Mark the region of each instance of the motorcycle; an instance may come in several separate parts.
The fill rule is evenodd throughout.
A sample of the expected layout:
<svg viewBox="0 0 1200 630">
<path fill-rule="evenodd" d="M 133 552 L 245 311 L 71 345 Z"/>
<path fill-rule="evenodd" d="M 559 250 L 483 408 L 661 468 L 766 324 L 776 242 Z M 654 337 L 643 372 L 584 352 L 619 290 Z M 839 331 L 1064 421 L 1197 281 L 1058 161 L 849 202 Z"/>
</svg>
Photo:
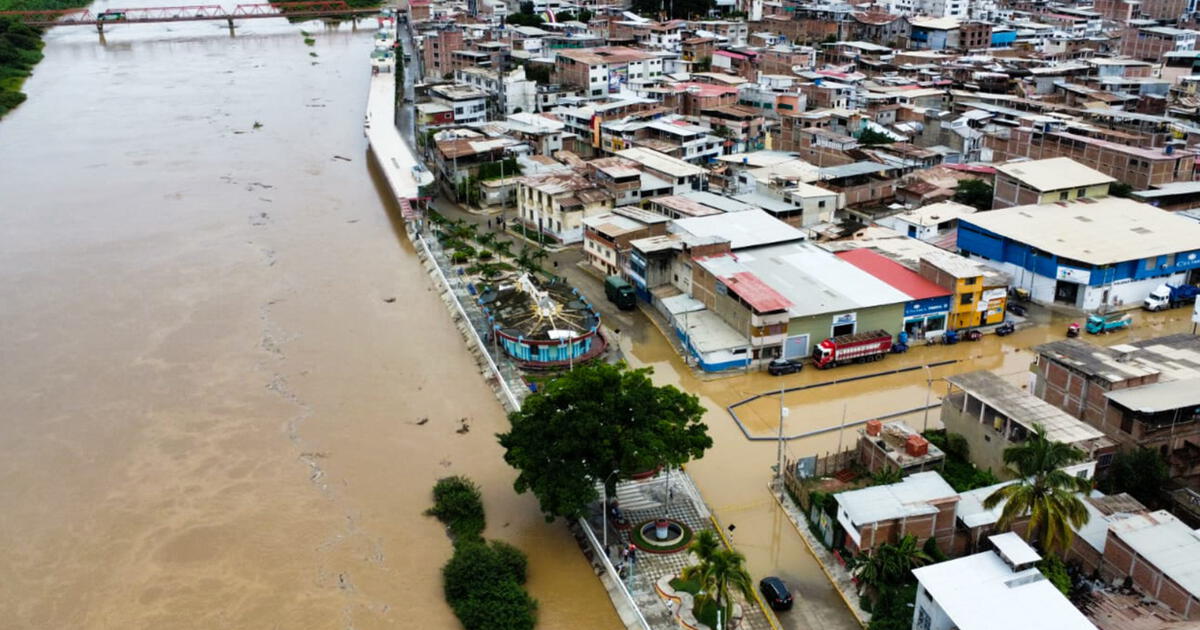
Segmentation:
<svg viewBox="0 0 1200 630">
<path fill-rule="evenodd" d="M 1070 338 L 1071 337 L 1078 337 L 1080 333 L 1080 324 L 1076 322 L 1071 322 L 1073 323 L 1068 324 L 1066 331 L 1066 336 Z"/>
</svg>

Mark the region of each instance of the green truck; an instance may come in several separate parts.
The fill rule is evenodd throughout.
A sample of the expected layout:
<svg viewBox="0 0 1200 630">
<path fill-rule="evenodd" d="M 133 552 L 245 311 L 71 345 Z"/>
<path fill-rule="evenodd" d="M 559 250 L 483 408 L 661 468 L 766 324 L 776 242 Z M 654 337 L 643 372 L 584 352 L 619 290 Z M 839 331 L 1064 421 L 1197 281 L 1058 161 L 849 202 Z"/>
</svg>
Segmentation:
<svg viewBox="0 0 1200 630">
<path fill-rule="evenodd" d="M 605 284 L 605 291 L 607 299 L 616 305 L 620 310 L 631 310 L 635 308 L 636 302 L 636 296 L 633 287 L 624 279 L 619 276 L 614 275 L 606 277 Z"/>
</svg>

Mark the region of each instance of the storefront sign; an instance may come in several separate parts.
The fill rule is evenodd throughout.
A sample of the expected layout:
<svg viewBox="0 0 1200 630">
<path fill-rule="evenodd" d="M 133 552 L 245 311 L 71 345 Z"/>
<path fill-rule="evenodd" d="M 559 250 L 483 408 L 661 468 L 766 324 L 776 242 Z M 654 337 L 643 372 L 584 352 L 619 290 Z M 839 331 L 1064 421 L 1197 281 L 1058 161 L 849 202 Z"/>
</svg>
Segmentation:
<svg viewBox="0 0 1200 630">
<path fill-rule="evenodd" d="M 1088 284 L 1090 281 L 1090 271 L 1083 270 L 1071 267 L 1059 266 L 1057 270 L 1056 279 L 1081 284 Z"/>
<path fill-rule="evenodd" d="M 907 317 L 950 311 L 951 296 L 941 296 L 916 300 L 906 303 L 904 316 Z"/>
<path fill-rule="evenodd" d="M 1007 294 L 1006 288 L 995 288 L 984 291 L 981 298 L 983 302 L 988 302 L 1005 298 Z"/>
<path fill-rule="evenodd" d="M 856 323 L 856 312 L 851 312 L 838 315 L 833 318 L 833 326 L 838 326 L 852 324 Z"/>
</svg>

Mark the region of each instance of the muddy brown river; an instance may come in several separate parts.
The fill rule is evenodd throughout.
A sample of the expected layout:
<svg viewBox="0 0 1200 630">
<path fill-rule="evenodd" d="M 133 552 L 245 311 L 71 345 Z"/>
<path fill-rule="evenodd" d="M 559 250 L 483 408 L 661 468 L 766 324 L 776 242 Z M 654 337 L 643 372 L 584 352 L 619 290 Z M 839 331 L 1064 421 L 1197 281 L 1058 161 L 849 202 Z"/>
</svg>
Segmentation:
<svg viewBox="0 0 1200 630">
<path fill-rule="evenodd" d="M 30 100 L 0 123 L 0 492 L 0 627 L 17 629 L 116 628 L 459 628 L 441 596 L 439 568 L 450 555 L 450 543 L 436 522 L 423 516 L 432 483 L 445 474 L 466 473 L 483 485 L 491 537 L 506 539 L 530 553 L 531 588 L 545 628 L 614 628 L 620 625 L 605 593 L 562 524 L 546 525 L 529 496 L 517 497 L 493 436 L 506 421 L 384 204 L 366 163 L 362 128 L 372 33 L 248 20 L 231 40 L 222 22 L 109 27 L 105 46 L 88 27 L 57 29 L 47 35 L 46 58 L 25 86 Z M 300 28 L 314 32 L 315 46 L 305 46 Z"/>
</svg>

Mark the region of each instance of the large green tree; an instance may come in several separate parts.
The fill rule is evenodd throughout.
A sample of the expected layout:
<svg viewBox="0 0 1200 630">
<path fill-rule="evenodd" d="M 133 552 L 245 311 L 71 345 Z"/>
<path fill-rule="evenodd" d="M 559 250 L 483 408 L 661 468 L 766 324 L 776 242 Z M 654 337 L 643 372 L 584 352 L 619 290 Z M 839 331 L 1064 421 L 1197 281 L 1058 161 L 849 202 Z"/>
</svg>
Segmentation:
<svg viewBox="0 0 1200 630">
<path fill-rule="evenodd" d="M 526 399 L 521 410 L 510 414 L 511 431 L 498 435 L 507 463 L 520 471 L 513 487 L 520 493 L 532 491 L 549 521 L 557 516 L 578 517 L 586 513 L 587 506 L 598 498 L 595 482 L 604 482 L 611 494 L 618 479 L 661 466 L 678 466 L 700 457 L 713 444 L 701 419 L 704 411 L 696 396 L 684 393 L 673 386 L 656 386 L 650 381 L 650 368 L 631 370 L 623 364 L 596 363 L 581 366 L 550 382 L 543 391 Z"/>
<path fill-rule="evenodd" d="M 992 185 L 982 179 L 967 179 L 959 182 L 953 198 L 956 202 L 971 206 L 981 211 L 990 209 L 993 201 L 994 189 Z"/>
<path fill-rule="evenodd" d="M 1154 508 L 1161 504 L 1164 490 L 1170 478 L 1169 467 L 1157 450 L 1142 448 L 1119 453 L 1115 456 L 1107 474 L 1100 485 L 1104 492 L 1112 494 L 1126 492 L 1148 507 Z"/>
<path fill-rule="evenodd" d="M 1042 425 L 1035 425 L 1035 430 L 1025 442 L 1005 449 L 1003 459 L 1019 475 L 1019 480 L 998 489 L 986 498 L 983 505 L 987 510 L 1004 503 L 997 525 L 998 529 L 1011 529 L 1018 520 L 1029 517 L 1027 538 L 1037 541 L 1044 551 L 1067 550 L 1073 537 L 1073 529 L 1088 523 L 1088 512 L 1078 494 L 1091 491 L 1091 481 L 1065 473 L 1062 468 L 1083 460 L 1084 453 L 1070 445 L 1050 440 Z"/>
</svg>

